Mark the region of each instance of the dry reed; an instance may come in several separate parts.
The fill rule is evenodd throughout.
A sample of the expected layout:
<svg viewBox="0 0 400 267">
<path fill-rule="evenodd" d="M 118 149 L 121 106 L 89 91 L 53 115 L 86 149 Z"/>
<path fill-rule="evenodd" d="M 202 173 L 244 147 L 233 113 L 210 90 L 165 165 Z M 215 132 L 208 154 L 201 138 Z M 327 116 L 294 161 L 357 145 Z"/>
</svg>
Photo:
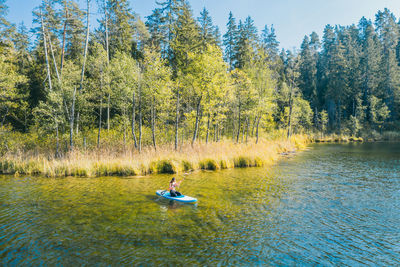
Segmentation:
<svg viewBox="0 0 400 267">
<path fill-rule="evenodd" d="M 160 147 L 156 151 L 150 147 L 145 148 L 141 153 L 133 149 L 121 153 L 112 149 L 106 149 L 94 151 L 74 151 L 62 158 L 57 159 L 45 155 L 33 156 L 26 158 L 22 156 L 7 156 L 0 160 L 0 173 L 4 174 L 25 175 L 41 175 L 49 177 L 63 177 L 67 176 L 86 177 L 117 176 L 130 176 L 145 175 L 155 173 L 178 173 L 201 169 L 214 170 L 238 167 L 258 167 L 274 163 L 279 157 L 281 153 L 292 151 L 303 148 L 311 140 L 305 135 L 295 135 L 288 140 L 284 137 L 273 140 L 261 140 L 257 145 L 253 142 L 246 144 L 237 144 L 226 140 L 216 143 L 199 143 L 192 146 L 188 144 L 181 146 L 178 151 L 174 151 L 173 146 L 167 145 Z"/>
</svg>

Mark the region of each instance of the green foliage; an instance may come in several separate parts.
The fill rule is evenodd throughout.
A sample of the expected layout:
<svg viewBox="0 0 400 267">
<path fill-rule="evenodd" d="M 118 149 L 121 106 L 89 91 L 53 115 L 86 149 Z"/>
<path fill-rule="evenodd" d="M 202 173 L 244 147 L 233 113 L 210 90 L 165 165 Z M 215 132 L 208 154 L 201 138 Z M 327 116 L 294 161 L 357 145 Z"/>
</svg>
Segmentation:
<svg viewBox="0 0 400 267">
<path fill-rule="evenodd" d="M 20 85 L 25 83 L 27 80 L 25 76 L 18 73 L 18 69 L 16 63 L 16 54 L 14 49 L 10 48 L 2 52 L 0 50 L 0 113 L 1 111 L 0 120 L 0 124 L 3 125 L 5 121 L 7 116 L 11 116 L 18 119 L 18 109 L 27 109 L 26 96 L 20 88 Z"/>
<path fill-rule="evenodd" d="M 384 122 L 389 116 L 390 112 L 388 108 L 385 103 L 381 102 L 383 101 L 374 96 L 371 96 L 370 101 L 370 115 L 371 121 L 376 127 L 381 128 Z"/>
<path fill-rule="evenodd" d="M 93 171 L 95 175 L 95 176 L 99 177 L 106 176 L 134 176 L 138 174 L 138 171 L 133 168 L 130 164 L 126 165 L 116 162 L 112 163 L 95 163 L 93 167 Z"/>
<path fill-rule="evenodd" d="M 150 163 L 151 174 L 152 173 L 158 173 L 162 174 L 163 173 L 170 174 L 177 173 L 178 170 L 176 165 L 175 162 L 174 162 L 170 160 L 158 160 L 158 161 Z"/>
<path fill-rule="evenodd" d="M 319 113 L 318 122 L 319 126 L 319 130 L 323 133 L 325 133 L 327 129 L 328 121 L 328 113 L 324 110 L 323 110 Z"/>
<path fill-rule="evenodd" d="M 223 44 L 225 47 L 224 59 L 229 65 L 230 69 L 233 69 L 236 64 L 236 48 L 238 36 L 238 32 L 235 17 L 234 19 L 233 15 L 230 11 L 227 25 L 227 32 L 224 34 L 223 39 Z"/>
<path fill-rule="evenodd" d="M 184 71 L 188 65 L 188 54 L 198 52 L 200 48 L 200 33 L 198 29 L 198 26 L 192 15 L 192 11 L 189 2 L 186 0 L 178 1 L 179 3 L 175 8 L 176 19 L 172 26 L 172 33 L 173 38 L 170 42 L 171 51 L 170 64 L 175 72 L 176 74 L 179 70 Z"/>
<path fill-rule="evenodd" d="M 238 158 L 234 160 L 234 166 L 237 167 L 241 168 L 250 167 L 252 166 L 252 160 L 248 157 L 241 156 L 239 157 Z"/>
<path fill-rule="evenodd" d="M 199 165 L 200 169 L 207 170 L 215 170 L 220 169 L 220 167 L 214 159 L 206 159 L 204 160 L 199 162 Z"/>
<path fill-rule="evenodd" d="M 190 161 L 186 160 L 182 160 L 182 164 L 184 172 L 185 171 L 192 171 L 194 169 L 193 165 Z"/>
<path fill-rule="evenodd" d="M 101 12 L 100 25 L 90 37 L 86 66 L 82 76 L 87 13 L 74 0 L 56 1 L 43 0 L 34 11 L 34 27 L 31 31 L 37 36 L 37 42 L 30 44 L 26 28 L 22 24 L 18 30 L 6 20 L 7 8 L 4 1 L 0 1 L 0 155 L 47 151 L 49 157 L 66 155 L 68 148 L 67 140 L 86 151 L 116 146 L 118 152 L 129 151 L 131 147 L 157 150 L 157 143 L 164 145 L 176 141 L 176 150 L 191 141 L 216 142 L 229 139 L 255 141 L 267 131 L 296 133 L 318 130 L 324 134 L 331 132 L 348 133 L 356 136 L 365 135 L 370 130 L 379 135 L 384 130 L 398 130 L 400 123 L 400 31 L 394 15 L 387 9 L 377 12 L 375 23 L 362 17 L 357 26 L 325 26 L 321 44 L 316 33 L 305 36 L 299 51 L 284 50 L 278 55 L 279 44 L 273 26 L 265 26 L 260 35 L 252 17 L 236 21 L 232 13 L 229 14 L 226 32 L 223 37 L 224 53 L 220 43 L 219 29 L 213 25 L 211 16 L 205 8 L 195 17 L 187 0 L 167 0 L 157 3 L 157 7 L 144 23 L 131 7 L 128 0 L 99 0 L 90 4 Z M 147 166 L 134 170 L 122 165 L 103 170 L 100 165 L 98 174 L 148 172 Z M 72 168 L 53 172 L 86 176 L 91 175 L 84 170 Z M 203 162 L 204 168 L 224 168 L 231 163 L 219 160 L 212 163 Z M 257 159 L 236 159 L 237 165 L 262 165 Z M 193 169 L 193 162 L 182 162 L 183 170 Z M 36 172 L 32 166 L 26 166 L 29 172 Z M 152 171 L 159 171 L 156 163 Z"/>
</svg>

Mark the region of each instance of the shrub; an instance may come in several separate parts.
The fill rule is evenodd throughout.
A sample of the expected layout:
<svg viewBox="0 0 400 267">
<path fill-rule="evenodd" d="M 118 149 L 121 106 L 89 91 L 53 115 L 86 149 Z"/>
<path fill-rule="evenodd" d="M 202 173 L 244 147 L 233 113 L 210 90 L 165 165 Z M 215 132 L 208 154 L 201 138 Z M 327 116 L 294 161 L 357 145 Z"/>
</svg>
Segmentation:
<svg viewBox="0 0 400 267">
<path fill-rule="evenodd" d="M 251 162 L 250 158 L 242 156 L 238 157 L 238 158 L 234 160 L 234 167 L 244 168 L 245 167 L 249 167 L 251 166 Z"/>
<path fill-rule="evenodd" d="M 260 167 L 264 166 L 264 162 L 261 158 L 257 157 L 254 159 L 254 166 L 256 167 Z"/>
<path fill-rule="evenodd" d="M 182 164 L 184 172 L 185 171 L 190 171 L 194 169 L 192 164 L 191 162 L 186 160 L 182 160 Z"/>
<path fill-rule="evenodd" d="M 220 163 L 220 168 L 223 169 L 227 169 L 228 167 L 227 162 L 225 160 L 221 160 Z"/>
<path fill-rule="evenodd" d="M 214 159 L 207 159 L 200 161 L 199 164 L 200 169 L 207 170 L 215 170 L 219 169 L 219 167 L 217 163 Z"/>
<path fill-rule="evenodd" d="M 150 163 L 149 168 L 149 172 L 152 173 L 161 173 L 170 174 L 177 173 L 177 168 L 174 163 L 170 160 L 158 160 L 160 161 L 152 162 Z"/>
</svg>

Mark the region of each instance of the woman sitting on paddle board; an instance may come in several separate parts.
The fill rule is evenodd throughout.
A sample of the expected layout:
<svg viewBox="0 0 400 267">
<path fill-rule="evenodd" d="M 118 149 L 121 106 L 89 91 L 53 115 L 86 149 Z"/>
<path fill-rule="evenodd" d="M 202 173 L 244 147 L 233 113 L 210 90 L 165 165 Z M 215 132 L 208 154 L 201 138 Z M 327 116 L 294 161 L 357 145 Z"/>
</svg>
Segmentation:
<svg viewBox="0 0 400 267">
<path fill-rule="evenodd" d="M 182 194 L 180 192 L 176 191 L 176 187 L 178 186 L 179 187 L 181 183 L 184 180 L 182 180 L 178 182 L 176 182 L 174 177 L 173 177 L 169 184 L 170 196 L 172 197 L 181 196 Z"/>
</svg>

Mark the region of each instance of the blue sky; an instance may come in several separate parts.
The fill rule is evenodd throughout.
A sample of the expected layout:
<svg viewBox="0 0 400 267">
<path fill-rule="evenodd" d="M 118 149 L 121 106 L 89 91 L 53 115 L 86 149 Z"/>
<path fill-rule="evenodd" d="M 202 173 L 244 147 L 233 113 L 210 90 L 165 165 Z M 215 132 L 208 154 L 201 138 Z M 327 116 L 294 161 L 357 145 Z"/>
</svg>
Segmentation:
<svg viewBox="0 0 400 267">
<path fill-rule="evenodd" d="M 400 14 L 400 0 L 235 0 L 190 0 L 194 12 L 194 16 L 198 17 L 202 8 L 205 7 L 209 10 L 215 24 L 219 26 L 224 34 L 229 11 L 232 11 L 237 20 L 244 19 L 249 15 L 254 19 L 259 31 L 264 27 L 265 23 L 269 25 L 273 24 L 276 29 L 278 39 L 281 43 L 281 47 L 289 49 L 295 47 L 299 47 L 304 35 L 309 34 L 315 30 L 321 37 L 323 29 L 326 24 L 339 24 L 344 25 L 357 24 L 359 20 L 362 16 L 373 19 L 377 11 L 388 7 L 398 18 Z M 30 28 L 32 21 L 32 9 L 40 4 L 41 0 L 7 0 L 9 11 L 8 19 L 14 23 L 18 23 L 22 21 Z M 130 0 L 132 9 L 143 18 L 151 13 L 152 10 L 156 7 L 155 0 Z M 85 0 L 77 0 L 84 6 Z M 97 1 L 92 0 L 93 4 Z"/>
</svg>

